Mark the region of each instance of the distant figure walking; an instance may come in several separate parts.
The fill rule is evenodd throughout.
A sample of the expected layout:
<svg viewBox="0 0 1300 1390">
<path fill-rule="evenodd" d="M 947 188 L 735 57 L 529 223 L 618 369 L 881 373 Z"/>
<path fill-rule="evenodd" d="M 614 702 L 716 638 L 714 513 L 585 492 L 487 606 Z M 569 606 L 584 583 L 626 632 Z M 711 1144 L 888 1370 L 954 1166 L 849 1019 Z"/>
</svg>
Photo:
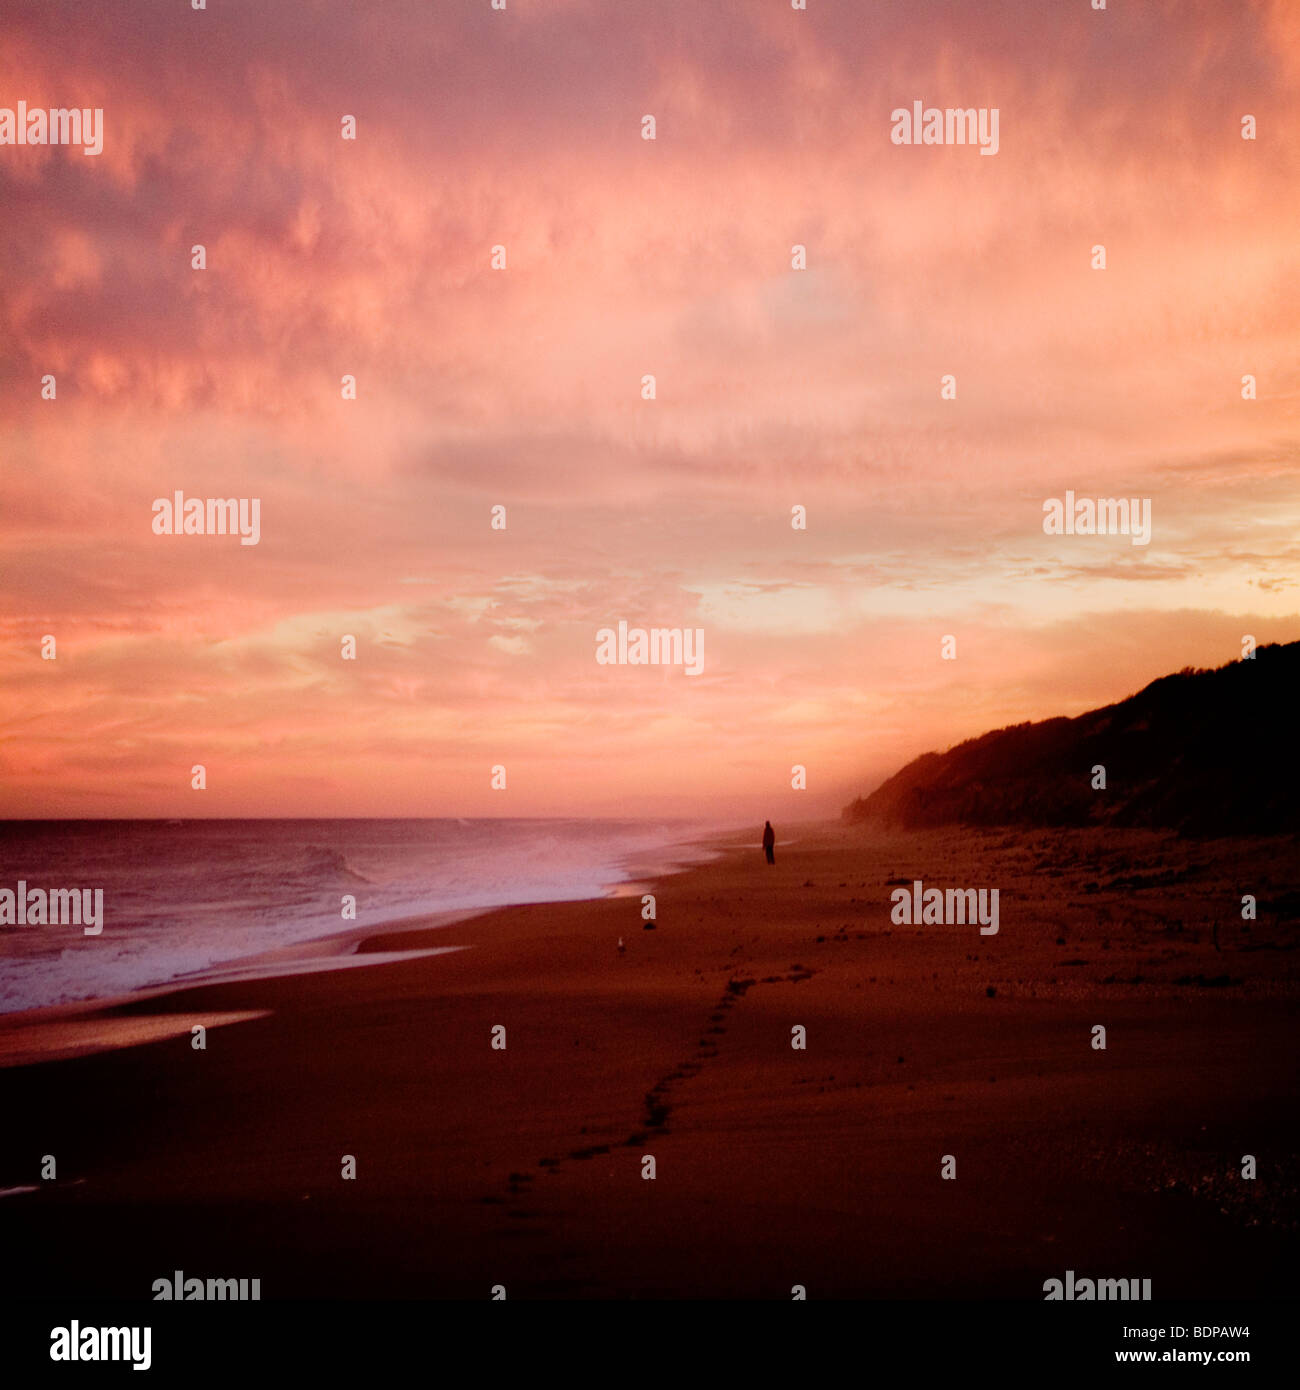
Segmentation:
<svg viewBox="0 0 1300 1390">
<path fill-rule="evenodd" d="M 769 820 L 766 822 L 762 840 L 767 864 L 775 864 L 774 853 L 775 835 Z"/>
</svg>

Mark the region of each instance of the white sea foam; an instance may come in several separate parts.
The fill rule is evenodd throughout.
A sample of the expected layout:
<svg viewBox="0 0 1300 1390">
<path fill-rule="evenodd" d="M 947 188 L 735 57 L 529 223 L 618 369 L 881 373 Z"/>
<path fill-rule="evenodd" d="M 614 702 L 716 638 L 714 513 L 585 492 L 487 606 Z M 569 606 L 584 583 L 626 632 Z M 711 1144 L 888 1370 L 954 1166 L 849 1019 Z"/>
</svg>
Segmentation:
<svg viewBox="0 0 1300 1390">
<path fill-rule="evenodd" d="M 384 821 L 11 822 L 0 825 L 0 883 L 25 878 L 30 884 L 88 882 L 104 888 L 104 930 L 93 938 L 73 928 L 37 927 L 0 930 L 0 1013 L 122 994 L 321 937 L 383 928 L 406 918 L 529 902 L 601 897 L 636 872 L 663 871 L 712 857 L 698 842 L 704 831 L 677 823 L 558 820 L 450 820 Z M 342 895 L 356 896 L 356 921 L 341 919 Z"/>
</svg>

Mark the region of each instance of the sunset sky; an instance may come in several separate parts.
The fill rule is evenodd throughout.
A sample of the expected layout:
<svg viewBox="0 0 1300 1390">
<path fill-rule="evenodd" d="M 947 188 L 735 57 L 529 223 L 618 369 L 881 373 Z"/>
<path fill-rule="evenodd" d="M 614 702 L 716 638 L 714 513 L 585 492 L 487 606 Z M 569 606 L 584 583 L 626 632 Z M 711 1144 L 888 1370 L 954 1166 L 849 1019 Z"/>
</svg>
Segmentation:
<svg viewBox="0 0 1300 1390">
<path fill-rule="evenodd" d="M 830 813 L 917 754 L 1005 724 L 1104 705 L 1171 670 L 1238 658 L 1242 642 L 1300 639 L 1300 4 L 1287 0 L 950 3 L 756 0 L 384 3 L 145 0 L 131 6 L 8 2 L 0 45 L 0 105 L 103 107 L 105 149 L 0 147 L 0 816 L 391 815 L 703 815 L 774 822 Z M 704 629 L 705 671 L 596 665 L 596 630 L 618 623 Z M 1042 503 L 1067 491 L 1151 499 L 1153 538 L 1045 536 Z M 913 104 L 1000 109 L 1000 150 L 892 145 L 890 113 Z M 153 535 L 152 501 L 186 496 L 261 498 L 261 541 Z M 808 791 L 790 790 L 791 765 L 807 766 Z"/>
</svg>

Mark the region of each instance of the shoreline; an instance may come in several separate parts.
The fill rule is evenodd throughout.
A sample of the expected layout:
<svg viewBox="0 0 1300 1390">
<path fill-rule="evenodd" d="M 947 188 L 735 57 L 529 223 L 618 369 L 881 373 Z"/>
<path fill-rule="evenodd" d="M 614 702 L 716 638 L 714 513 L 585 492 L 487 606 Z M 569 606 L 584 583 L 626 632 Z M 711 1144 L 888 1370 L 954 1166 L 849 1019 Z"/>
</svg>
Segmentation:
<svg viewBox="0 0 1300 1390">
<path fill-rule="evenodd" d="M 469 948 L 353 969 L 192 985 L 101 1011 L 110 1025 L 173 1024 L 172 1034 L 79 1058 L 11 1067 L 3 1072 L 12 1143 L 0 1155 L 0 1190 L 31 1189 L 3 1199 L 12 1256 L 0 1288 L 138 1298 L 173 1268 L 262 1278 L 263 1298 L 486 1298 L 497 1284 L 512 1298 L 782 1298 L 798 1283 L 813 1297 L 1042 1298 L 1042 1283 L 1065 1272 L 1152 1279 L 1155 1299 L 1293 1295 L 1295 1027 L 1300 1011 L 1293 928 L 1280 918 L 1212 937 L 1205 903 L 1234 889 L 1244 852 L 1279 899 L 1294 886 L 1293 845 L 1278 841 L 1182 846 L 1174 837 L 960 832 L 877 838 L 834 823 L 797 828 L 770 868 L 743 842 L 705 864 L 653 881 L 658 922 L 645 931 L 635 897 L 501 907 L 447 927 L 367 935 L 359 955 L 443 945 Z M 1001 932 L 891 925 L 889 883 L 908 878 L 1003 887 Z M 202 1052 L 190 1047 L 191 1019 L 239 1014 L 239 1026 L 213 1028 Z M 1258 1155 L 1260 1181 L 1239 1180 L 1241 1154 Z M 40 1155 L 58 1155 L 57 1180 L 41 1181 Z M 1095 1024 L 1108 1027 L 1106 1051 L 1089 1045 Z M 955 1157 L 956 1181 L 940 1177 L 945 1154 Z"/>
<path fill-rule="evenodd" d="M 350 960 L 354 956 L 373 953 L 363 951 L 364 943 L 376 935 L 394 939 L 407 932 L 422 934 L 510 908 L 536 906 L 549 902 L 572 903 L 630 896 L 659 879 L 709 861 L 718 835 L 739 835 L 741 830 L 714 829 L 695 838 L 673 839 L 661 846 L 665 851 L 694 850 L 706 853 L 684 856 L 668 855 L 668 864 L 654 865 L 645 851 L 630 852 L 616 864 L 624 876 L 603 884 L 600 893 L 589 897 L 529 900 L 417 913 L 333 932 L 214 963 L 202 969 L 144 985 L 124 992 L 67 1000 L 21 1009 L 0 1011 L 0 1070 L 15 1064 L 12 1034 L 22 1031 L 38 1034 L 74 1020 L 81 1022 L 113 1010 L 188 989 L 246 978 L 275 978 L 374 963 Z M 50 1056 L 86 1055 L 83 1047 L 69 1053 L 53 1043 Z M 130 1041 L 105 1041 L 104 1048 L 131 1045 Z M 440 948 L 413 948 L 413 954 L 431 954 Z M 391 951 L 395 957 L 404 953 L 395 945 Z M 21 1054 L 35 1056 L 29 1045 Z"/>
</svg>

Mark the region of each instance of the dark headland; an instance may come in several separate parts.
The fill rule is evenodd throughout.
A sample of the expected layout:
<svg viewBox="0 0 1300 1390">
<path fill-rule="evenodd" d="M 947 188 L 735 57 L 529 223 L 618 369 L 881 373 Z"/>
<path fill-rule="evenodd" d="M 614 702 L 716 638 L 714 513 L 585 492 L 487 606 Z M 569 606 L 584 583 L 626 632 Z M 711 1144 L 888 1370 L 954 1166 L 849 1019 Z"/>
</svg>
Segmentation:
<svg viewBox="0 0 1300 1390">
<path fill-rule="evenodd" d="M 867 797 L 856 800 L 842 812 L 844 820 L 913 830 L 957 825 L 1173 829 L 1194 835 L 1275 834 L 1300 830 L 1300 736 L 1300 642 L 1259 647 L 1252 659 L 1235 661 L 1214 670 L 1186 669 L 1156 680 L 1132 697 L 1073 718 L 1054 718 L 997 730 L 910 762 Z M 1094 787 L 1098 766 L 1105 769 L 1105 789 Z"/>
</svg>

